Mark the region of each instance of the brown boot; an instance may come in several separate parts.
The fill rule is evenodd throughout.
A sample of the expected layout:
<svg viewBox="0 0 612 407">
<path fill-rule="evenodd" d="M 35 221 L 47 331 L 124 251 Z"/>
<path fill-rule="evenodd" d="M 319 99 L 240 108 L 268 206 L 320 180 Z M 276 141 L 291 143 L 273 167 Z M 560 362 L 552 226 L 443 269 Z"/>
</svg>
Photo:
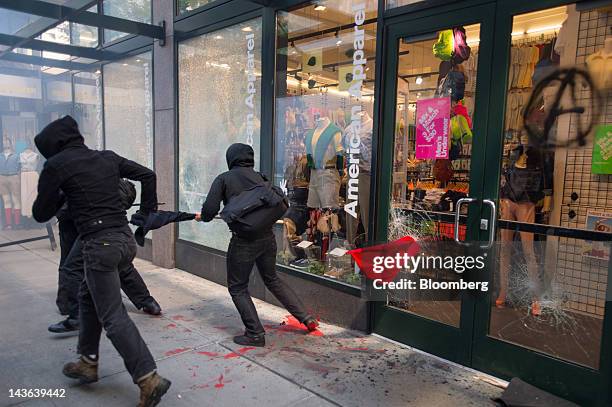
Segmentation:
<svg viewBox="0 0 612 407">
<path fill-rule="evenodd" d="M 76 362 L 72 362 L 65 364 L 62 371 L 65 376 L 75 379 L 79 379 L 83 383 L 92 383 L 98 381 L 98 376 L 97 372 L 98 368 L 97 362 L 87 359 L 83 356 Z"/>
<path fill-rule="evenodd" d="M 160 376 L 155 371 L 152 374 L 138 382 L 141 391 L 140 396 L 140 401 L 137 407 L 152 407 L 158 404 L 162 397 L 168 390 L 171 384 L 170 381 Z"/>
</svg>

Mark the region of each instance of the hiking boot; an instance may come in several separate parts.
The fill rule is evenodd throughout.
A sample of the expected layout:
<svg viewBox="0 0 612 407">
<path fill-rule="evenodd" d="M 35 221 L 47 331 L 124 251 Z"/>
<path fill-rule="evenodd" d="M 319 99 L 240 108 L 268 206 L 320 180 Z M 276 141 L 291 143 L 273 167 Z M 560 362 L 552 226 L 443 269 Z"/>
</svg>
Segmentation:
<svg viewBox="0 0 612 407">
<path fill-rule="evenodd" d="M 156 316 L 161 314 L 161 307 L 153 297 L 150 297 L 147 299 L 141 304 L 143 312 L 144 312 L 150 315 L 154 315 Z"/>
<path fill-rule="evenodd" d="M 64 333 L 78 331 L 79 329 L 79 323 L 78 319 L 68 318 L 55 324 L 50 325 L 48 328 L 49 331 L 53 333 Z"/>
<path fill-rule="evenodd" d="M 167 392 L 171 385 L 170 381 L 162 377 L 155 372 L 138 382 L 140 390 L 140 399 L 138 407 L 152 407 L 157 405 L 160 401 L 163 395 Z"/>
<path fill-rule="evenodd" d="M 236 336 L 233 339 L 234 343 L 245 346 L 264 347 L 265 345 L 265 334 L 261 334 L 256 336 L 250 336 L 245 333 L 244 335 Z"/>
<path fill-rule="evenodd" d="M 319 323 L 316 319 L 312 317 L 308 317 L 303 323 L 307 328 L 309 332 L 312 332 L 317 330 L 319 325 Z"/>
<path fill-rule="evenodd" d="M 76 362 L 70 362 L 64 365 L 62 372 L 66 376 L 73 379 L 78 379 L 82 383 L 92 383 L 98 381 L 98 376 L 97 372 L 98 368 L 97 362 L 87 359 L 83 356 Z"/>
</svg>

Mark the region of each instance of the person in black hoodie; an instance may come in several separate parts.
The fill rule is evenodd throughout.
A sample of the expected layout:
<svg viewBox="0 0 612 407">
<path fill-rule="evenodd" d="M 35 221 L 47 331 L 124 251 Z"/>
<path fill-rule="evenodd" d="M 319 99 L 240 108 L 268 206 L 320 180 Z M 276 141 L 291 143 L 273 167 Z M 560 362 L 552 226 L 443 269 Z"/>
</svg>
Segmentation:
<svg viewBox="0 0 612 407">
<path fill-rule="evenodd" d="M 62 255 L 60 259 L 59 272 L 58 291 L 56 303 L 65 307 L 65 314 L 68 318 L 50 326 L 48 330 L 54 333 L 64 333 L 79 330 L 79 323 L 78 319 L 79 311 L 78 297 L 79 289 L 84 276 L 84 261 L 82 251 L 82 243 L 78 236 L 74 222 L 70 214 L 67 204 L 64 204 L 56 215 L 58 219 L 60 240 L 60 247 Z M 136 307 L 151 315 L 161 315 L 161 307 L 151 295 L 144 281 L 136 269 L 121 276 L 121 288 Z M 136 190 L 134 185 L 129 181 L 121 178 L 119 192 L 121 199 L 121 204 L 126 210 L 130 208 L 136 199 Z"/>
<path fill-rule="evenodd" d="M 33 206 L 33 217 L 39 222 L 46 222 L 54 216 L 65 200 L 68 204 L 83 246 L 85 277 L 82 283 L 79 296 L 80 315 L 79 320 L 80 328 L 78 345 L 79 361 L 65 364 L 63 370 L 65 376 L 90 383 L 98 380 L 97 367 L 101 332 L 104 327 L 107 336 L 124 360 L 125 365 L 133 380 L 140 388 L 140 407 L 155 406 L 170 387 L 170 382 L 157 374 L 155 361 L 135 325 L 128 315 L 120 295 L 121 277 L 134 271 L 132 263 L 136 253 L 136 244 L 118 193 L 120 179 L 125 178 L 141 182 L 142 189 L 140 210 L 145 214 L 157 210 L 156 177 L 154 172 L 111 151 L 98 151 L 87 148 L 75 120 L 68 115 L 47 125 L 35 138 L 36 147 L 47 160 L 40 175 L 38 186 L 38 194 Z"/>
<path fill-rule="evenodd" d="M 248 290 L 249 277 L 255 264 L 266 286 L 294 317 L 306 326 L 309 331 L 314 331 L 318 326 L 318 321 L 309 315 L 293 290 L 278 277 L 276 271 L 276 242 L 272 228 L 258 234 L 245 236 L 233 232 L 227 253 L 227 274 L 228 290 L 246 328 L 245 334 L 234 337 L 234 342 L 241 345 L 254 346 L 265 346 L 265 333 Z M 200 214 L 195 218 L 208 223 L 219 213 L 221 202 L 226 203 L 249 188 L 264 183 L 264 177 L 254 170 L 254 152 L 251 146 L 236 142 L 227 149 L 226 156 L 229 171 L 218 175 L 212 184 Z"/>
</svg>

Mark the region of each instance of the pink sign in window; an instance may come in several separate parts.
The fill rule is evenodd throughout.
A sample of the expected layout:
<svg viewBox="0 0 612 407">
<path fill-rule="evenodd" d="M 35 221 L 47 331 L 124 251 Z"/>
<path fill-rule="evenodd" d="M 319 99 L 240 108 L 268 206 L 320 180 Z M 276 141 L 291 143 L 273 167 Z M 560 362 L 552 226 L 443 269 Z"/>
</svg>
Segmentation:
<svg viewBox="0 0 612 407">
<path fill-rule="evenodd" d="M 418 100 L 416 104 L 416 159 L 447 159 L 449 156 L 449 127 L 451 102 L 448 96 L 443 98 L 437 98 Z"/>
</svg>

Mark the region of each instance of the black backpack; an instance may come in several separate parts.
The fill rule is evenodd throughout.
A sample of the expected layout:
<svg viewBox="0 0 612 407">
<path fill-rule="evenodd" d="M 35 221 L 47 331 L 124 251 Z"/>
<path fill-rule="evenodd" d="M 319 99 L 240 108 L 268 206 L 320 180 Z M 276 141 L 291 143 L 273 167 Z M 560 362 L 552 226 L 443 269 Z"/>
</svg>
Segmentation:
<svg viewBox="0 0 612 407">
<path fill-rule="evenodd" d="M 262 174 L 263 182 L 250 188 L 231 198 L 220 213 L 221 218 L 227 223 L 230 229 L 240 235 L 253 234 L 257 234 L 272 228 L 276 221 L 284 215 L 288 208 L 288 203 L 287 198 L 283 192 L 279 187 L 271 185 Z"/>
</svg>

